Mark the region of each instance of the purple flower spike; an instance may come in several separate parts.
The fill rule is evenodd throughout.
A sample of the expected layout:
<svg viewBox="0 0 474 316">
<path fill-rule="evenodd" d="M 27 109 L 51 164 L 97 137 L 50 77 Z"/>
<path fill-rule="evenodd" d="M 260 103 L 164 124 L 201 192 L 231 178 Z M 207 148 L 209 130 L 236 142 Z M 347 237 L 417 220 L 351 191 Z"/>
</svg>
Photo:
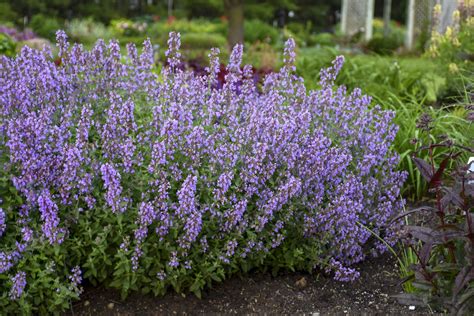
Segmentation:
<svg viewBox="0 0 474 316">
<path fill-rule="evenodd" d="M 3 235 L 6 229 L 6 215 L 2 208 L 0 208 L 0 238 Z"/>
<path fill-rule="evenodd" d="M 19 271 L 12 279 L 13 284 L 11 288 L 9 296 L 11 300 L 15 300 L 19 299 L 22 295 L 25 287 L 26 285 L 26 273 L 22 271 Z"/>
</svg>

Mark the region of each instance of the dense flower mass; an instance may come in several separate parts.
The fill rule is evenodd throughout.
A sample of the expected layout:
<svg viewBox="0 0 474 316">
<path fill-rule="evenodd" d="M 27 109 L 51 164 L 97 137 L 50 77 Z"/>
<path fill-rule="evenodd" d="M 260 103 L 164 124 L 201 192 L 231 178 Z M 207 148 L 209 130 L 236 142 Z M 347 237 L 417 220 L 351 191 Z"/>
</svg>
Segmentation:
<svg viewBox="0 0 474 316">
<path fill-rule="evenodd" d="M 271 264 L 272 260 L 290 268 L 323 268 L 341 280 L 353 280 L 359 274 L 350 266 L 364 259 L 371 234 L 362 227 L 366 226 L 390 243 L 395 241 L 394 230 L 387 226 L 388 220 L 402 208 L 399 195 L 404 175 L 396 170 L 398 158 L 390 148 L 398 129 L 392 122 L 395 114 L 370 106 L 372 100 L 356 89 L 349 94 L 344 87 L 335 87 L 334 81 L 345 60 L 339 56 L 330 68 L 321 71 L 320 90 L 306 91 L 302 78 L 295 75 L 295 43 L 291 38 L 285 46 L 283 69 L 267 76 L 262 84 L 254 83 L 251 66 L 241 66 L 243 48 L 239 44 L 232 51 L 223 86 L 215 85 L 219 71 L 218 50 L 211 51 L 209 72 L 203 77 L 180 69 L 179 34 L 170 33 L 167 65 L 158 76 L 155 71 L 152 46 L 147 40 L 140 56 L 133 45 L 128 45 L 129 56 L 121 56 L 118 43 L 98 41 L 90 52 L 77 44 L 70 47 L 65 34 L 58 32 L 58 44 L 61 62 L 56 66 L 48 49 L 39 52 L 25 46 L 16 58 L 0 57 L 0 130 L 6 137 L 0 137 L 0 150 L 13 189 L 22 199 L 8 210 L 21 227 L 0 249 L 0 273 L 13 273 L 19 260 L 27 260 L 31 252 L 18 251 L 16 238 L 35 244 L 47 244 L 63 250 L 70 260 L 70 280 L 76 288 L 82 277 L 100 281 L 112 280 L 111 285 L 126 291 L 145 285 L 160 293 L 171 285 L 178 291 L 184 286 L 194 291 L 210 280 L 219 280 L 218 273 L 230 273 L 238 268 Z M 25 275 L 14 278 L 15 287 L 10 297 L 17 298 L 24 286 Z M 384 250 L 384 245 L 376 239 L 369 250 L 372 255 Z M 0 228 L 7 223 L 0 211 Z"/>
</svg>

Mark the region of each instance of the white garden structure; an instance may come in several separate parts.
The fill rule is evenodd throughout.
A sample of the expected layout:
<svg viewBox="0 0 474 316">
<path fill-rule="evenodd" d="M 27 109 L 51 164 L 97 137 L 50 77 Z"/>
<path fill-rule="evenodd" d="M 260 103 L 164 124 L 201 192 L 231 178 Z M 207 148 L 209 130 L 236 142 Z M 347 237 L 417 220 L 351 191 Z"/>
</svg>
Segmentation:
<svg viewBox="0 0 474 316">
<path fill-rule="evenodd" d="M 405 45 L 407 49 L 412 49 L 417 37 L 426 32 L 430 33 L 433 22 L 433 9 L 436 4 L 441 4 L 441 11 L 437 25 L 437 31 L 443 33 L 452 22 L 453 11 L 457 9 L 459 0 L 408 0 L 407 17 L 406 25 L 407 29 L 405 41 Z M 357 33 L 362 32 L 366 41 L 372 39 L 373 31 L 372 23 L 373 21 L 375 0 L 342 0 L 341 17 L 341 29 L 344 35 L 352 36 Z M 384 0 L 384 21 L 385 25 L 384 32 L 385 37 L 390 33 L 389 26 L 391 5 L 399 5 L 398 1 Z"/>
</svg>

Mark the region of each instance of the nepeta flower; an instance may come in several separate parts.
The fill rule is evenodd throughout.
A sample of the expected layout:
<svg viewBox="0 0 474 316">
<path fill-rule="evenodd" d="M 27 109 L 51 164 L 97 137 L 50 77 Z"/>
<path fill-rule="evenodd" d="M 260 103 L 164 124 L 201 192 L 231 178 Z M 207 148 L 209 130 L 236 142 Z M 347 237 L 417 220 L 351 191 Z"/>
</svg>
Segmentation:
<svg viewBox="0 0 474 316">
<path fill-rule="evenodd" d="M 171 253 L 170 259 L 168 263 L 169 266 L 174 268 L 179 266 L 179 261 L 177 257 L 177 252 L 175 251 Z"/>
<path fill-rule="evenodd" d="M 228 67 L 221 67 L 217 49 L 210 51 L 210 67 L 201 74 L 185 71 L 181 62 L 179 34 L 171 32 L 166 53 L 168 65 L 163 67 L 159 80 L 154 68 L 153 47 L 148 39 L 140 56 L 135 46 L 128 45 L 128 57 L 122 56 L 116 40 L 106 44 L 100 39 L 90 52 L 79 45 L 69 46 L 65 32 L 57 32 L 60 61 L 59 66 L 53 62 L 49 51 L 40 52 L 24 46 L 16 58 L 0 57 L 0 151 L 2 161 L 7 161 L 11 182 L 26 202 L 16 210 L 23 241 L 0 251 L 0 274 L 12 269 L 36 236 L 45 236 L 50 243 L 59 243 L 67 237 L 66 228 L 78 221 L 70 214 L 85 214 L 84 207 L 98 211 L 109 207 L 114 214 L 136 209 L 125 214 L 128 223 L 136 223 L 133 229 L 124 228 L 121 251 L 131 254 L 132 268 L 137 271 L 148 240 L 156 240 L 170 251 L 168 265 L 172 267 L 198 265 L 195 252 L 203 251 L 206 260 L 228 260 L 236 254 L 245 259 L 255 253 L 266 254 L 285 244 L 289 236 L 296 236 L 304 243 L 324 242 L 325 251 L 315 264 L 329 263 L 337 279 L 348 280 L 357 276 L 351 265 L 364 259 L 369 235 L 355 223 L 360 222 L 378 232 L 383 229 L 389 244 L 395 243 L 397 226 L 386 228 L 389 219 L 400 210 L 402 203 L 398 198 L 405 174 L 397 171 L 398 157 L 391 148 L 398 129 L 393 123 L 394 113 L 370 105 L 372 100 L 357 89 L 349 93 L 344 87 L 335 87 L 335 80 L 344 62 L 342 55 L 336 58 L 331 67 L 321 70 L 320 90 L 307 91 L 303 81 L 295 72 L 295 42 L 291 38 L 285 43 L 283 69 L 265 76 L 262 87 L 256 82 L 254 68 L 242 64 L 243 45 L 233 47 Z M 36 209 L 40 211 L 42 235 L 33 230 Z M 385 245 L 376 241 L 371 251 L 375 254 L 385 250 Z M 5 215 L 0 210 L 0 235 L 5 233 Z M 148 229 L 154 229 L 155 234 L 148 236 Z"/>
<path fill-rule="evenodd" d="M 25 287 L 26 285 L 26 273 L 22 271 L 20 271 L 12 278 L 12 282 L 13 284 L 10 290 L 9 296 L 11 300 L 15 300 L 19 299 L 22 295 Z"/>
<path fill-rule="evenodd" d="M 229 189 L 231 185 L 232 180 L 234 176 L 233 171 L 229 171 L 231 172 L 226 172 L 220 175 L 217 184 L 217 188 L 214 189 L 214 194 L 216 203 L 217 202 L 221 202 L 221 203 L 225 202 L 225 195 L 226 193 Z"/>
<path fill-rule="evenodd" d="M 64 240 L 64 229 L 59 228 L 60 220 L 58 214 L 58 207 L 54 202 L 48 190 L 44 190 L 38 199 L 38 204 L 41 216 L 42 221 L 43 219 L 42 230 L 44 234 L 48 239 L 51 244 L 60 243 Z"/>
<path fill-rule="evenodd" d="M 0 273 L 4 273 L 8 271 L 13 267 L 14 263 L 14 258 L 12 254 L 11 253 L 7 253 L 2 251 L 1 253 L 0 251 Z"/>
<path fill-rule="evenodd" d="M 335 280 L 347 282 L 348 281 L 353 281 L 359 277 L 360 273 L 354 269 L 345 267 L 339 262 L 335 259 L 331 258 L 328 268 L 326 268 L 326 272 L 333 271 L 335 271 Z"/>
<path fill-rule="evenodd" d="M 6 215 L 2 208 L 0 208 L 0 238 L 3 235 L 6 229 Z"/>
<path fill-rule="evenodd" d="M 74 290 L 79 296 L 82 292 L 82 287 L 80 286 L 82 282 L 82 272 L 79 266 L 77 266 L 72 269 L 71 270 L 71 274 L 69 275 L 69 279 L 71 282 L 70 286 L 72 290 Z"/>
<path fill-rule="evenodd" d="M 121 177 L 112 164 L 107 163 L 101 166 L 102 179 L 103 179 L 106 190 L 105 198 L 108 204 L 111 208 L 113 213 L 120 212 L 124 212 L 125 210 L 124 205 L 123 207 L 122 187 L 120 183 Z"/>
<path fill-rule="evenodd" d="M 170 32 L 169 34 L 168 45 L 168 49 L 165 53 L 168 59 L 168 65 L 169 63 L 171 69 L 173 69 L 177 67 L 180 63 L 180 59 L 181 55 L 179 51 L 179 49 L 181 45 L 180 34 L 174 32 Z"/>
<path fill-rule="evenodd" d="M 33 237 L 33 230 L 31 228 L 27 227 L 23 227 L 21 228 L 22 238 L 25 243 L 32 241 Z"/>
</svg>

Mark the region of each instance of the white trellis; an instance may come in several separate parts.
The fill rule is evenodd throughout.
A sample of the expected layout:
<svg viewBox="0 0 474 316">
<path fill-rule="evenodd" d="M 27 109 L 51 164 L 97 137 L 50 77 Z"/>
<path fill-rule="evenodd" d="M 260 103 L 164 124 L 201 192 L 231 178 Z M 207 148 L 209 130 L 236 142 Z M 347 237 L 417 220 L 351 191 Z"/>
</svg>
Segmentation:
<svg viewBox="0 0 474 316">
<path fill-rule="evenodd" d="M 456 0 L 437 0 L 436 3 L 441 5 L 441 12 L 439 18 L 439 22 L 437 26 L 437 31 L 442 34 L 446 31 L 447 27 L 453 23 L 453 15 L 454 11 L 458 8 L 458 1 Z"/>
<path fill-rule="evenodd" d="M 362 31 L 365 35 L 365 40 L 369 41 L 372 37 L 373 32 L 372 21 L 373 23 L 374 8 L 374 0 L 342 0 L 341 29 L 344 34 L 351 36 Z"/>
<path fill-rule="evenodd" d="M 407 26 L 406 41 L 405 45 L 408 49 L 412 49 L 414 43 L 416 39 L 421 33 L 425 32 L 429 32 L 431 23 L 431 19 L 433 6 L 433 0 L 409 0 L 407 16 Z"/>
<path fill-rule="evenodd" d="M 406 48 L 410 49 L 413 48 L 413 45 L 417 37 L 423 32 L 431 33 L 433 22 L 433 14 L 434 6 L 437 4 L 441 5 L 441 11 L 438 18 L 437 31 L 441 33 L 445 31 L 447 26 L 451 24 L 452 20 L 452 16 L 458 5 L 458 0 L 409 0 L 407 20 Z"/>
</svg>

